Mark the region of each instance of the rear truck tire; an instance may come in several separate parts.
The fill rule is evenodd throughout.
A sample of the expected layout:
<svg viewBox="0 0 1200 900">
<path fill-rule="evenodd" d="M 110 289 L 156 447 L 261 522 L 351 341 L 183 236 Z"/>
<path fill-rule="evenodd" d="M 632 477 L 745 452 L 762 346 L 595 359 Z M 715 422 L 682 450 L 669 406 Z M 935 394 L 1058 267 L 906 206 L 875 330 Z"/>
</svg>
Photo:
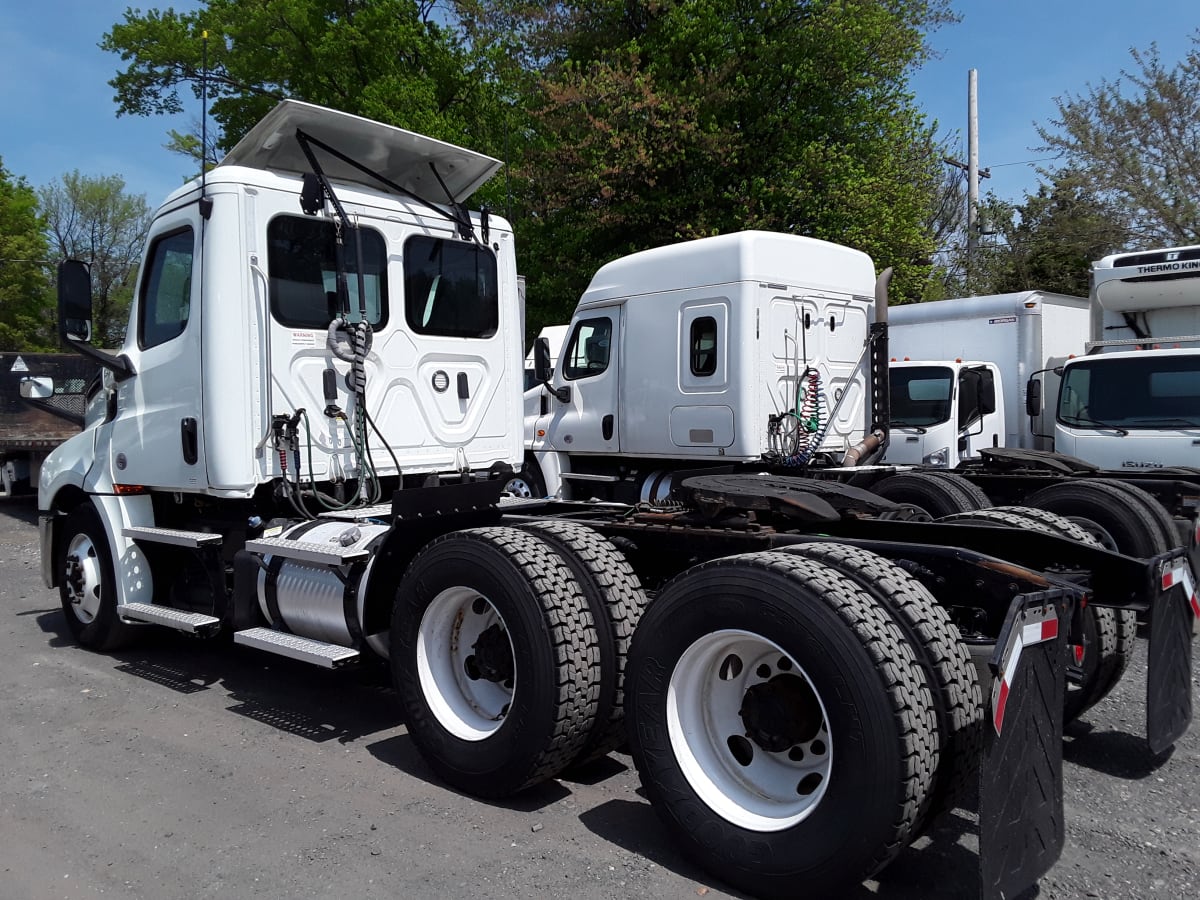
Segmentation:
<svg viewBox="0 0 1200 900">
<path fill-rule="evenodd" d="M 967 478 L 952 471 L 940 470 L 930 470 L 922 473 L 951 483 L 967 496 L 977 509 L 989 508 L 993 505 L 992 501 L 982 489 Z"/>
<path fill-rule="evenodd" d="M 112 651 L 128 645 L 137 637 L 137 627 L 121 621 L 117 613 L 117 589 L 109 541 L 100 516 L 90 502 L 86 502 L 67 515 L 59 541 L 56 564 L 60 583 L 60 596 L 68 628 L 79 646 L 98 651 Z"/>
<path fill-rule="evenodd" d="M 1131 610 L 1118 610 L 1089 604 L 1082 612 L 1082 658 L 1075 657 L 1075 648 L 1068 645 L 1068 665 L 1080 670 L 1079 678 L 1068 678 L 1064 704 L 1064 723 L 1072 722 L 1114 690 L 1127 667 L 1136 641 L 1136 613 Z M 1073 520 L 1041 508 L 1015 506 L 1000 507 L 947 517 L 946 521 L 989 523 L 1052 534 L 1094 546 L 1102 546 L 1101 541 L 1085 522 Z"/>
<path fill-rule="evenodd" d="M 871 487 L 873 493 L 898 503 L 913 505 L 924 510 L 936 519 L 950 514 L 968 512 L 991 505 L 985 496 L 980 500 L 962 487 L 962 483 L 971 484 L 964 479 L 951 473 L 902 472 L 888 477 Z"/>
<path fill-rule="evenodd" d="M 529 533 L 511 528 L 491 527 L 449 533 L 425 545 L 407 569 L 399 585 L 390 631 L 391 667 L 410 735 L 434 772 L 454 788 L 482 798 L 498 800 L 557 774 L 577 756 L 594 730 L 600 689 L 600 655 L 596 629 L 586 600 L 569 566 L 548 543 Z"/>
<path fill-rule="evenodd" d="M 585 762 L 601 757 L 623 745 L 626 740 L 624 708 L 624 697 L 627 662 L 630 642 L 648 602 L 639 580 L 626 559 L 610 541 L 587 527 L 565 521 L 543 521 L 521 526 L 551 545 L 568 564 L 580 585 L 595 624 L 599 648 L 601 676 L 596 725 L 575 762 Z"/>
<path fill-rule="evenodd" d="M 626 703 L 632 756 L 650 801 L 684 851 L 701 867 L 732 886 L 759 896 L 836 896 L 884 866 L 911 840 L 937 770 L 938 744 L 933 700 L 911 647 L 890 615 L 856 583 L 819 561 L 773 551 L 725 558 L 692 568 L 669 583 L 643 616 L 631 648 Z"/>
<path fill-rule="evenodd" d="M 785 551 L 820 561 L 849 578 L 886 610 L 904 635 L 930 687 L 937 727 L 939 764 L 925 809 L 915 828 L 919 834 L 930 820 L 971 796 L 977 788 L 979 762 L 982 754 L 984 710 L 978 674 L 959 630 L 947 612 L 925 586 L 896 564 L 870 551 L 841 544 L 821 542 L 791 546 Z"/>
<path fill-rule="evenodd" d="M 509 476 L 503 488 L 505 492 L 522 499 L 540 499 L 546 497 L 546 487 L 536 462 L 531 459 L 526 459 L 518 471 Z"/>
<path fill-rule="evenodd" d="M 1160 545 L 1167 549 L 1171 549 L 1181 546 L 1186 546 L 1186 542 L 1182 539 L 1173 517 L 1154 496 L 1134 485 L 1119 481 L 1112 481 L 1111 483 L 1123 491 L 1139 505 L 1147 511 L 1157 524 L 1156 535 L 1161 541 Z"/>
<path fill-rule="evenodd" d="M 1080 525 L 1091 534 L 1106 548 L 1143 559 L 1166 552 L 1174 547 L 1173 530 L 1164 533 L 1157 502 L 1142 490 L 1098 479 L 1085 479 L 1051 485 L 1032 494 L 1023 501 L 1025 506 L 1040 508 L 1067 518 Z"/>
</svg>

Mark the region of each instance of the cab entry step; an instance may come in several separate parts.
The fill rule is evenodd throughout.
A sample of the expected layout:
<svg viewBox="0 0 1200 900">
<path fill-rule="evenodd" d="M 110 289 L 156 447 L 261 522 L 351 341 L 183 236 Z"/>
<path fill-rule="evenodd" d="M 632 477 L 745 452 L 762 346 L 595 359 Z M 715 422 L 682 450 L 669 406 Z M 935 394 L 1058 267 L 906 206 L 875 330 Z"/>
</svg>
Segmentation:
<svg viewBox="0 0 1200 900">
<path fill-rule="evenodd" d="M 185 632 L 207 637 L 219 630 L 220 620 L 212 616 L 147 603 L 130 603 L 116 607 L 120 617 L 134 621 L 161 625 Z"/>
<path fill-rule="evenodd" d="M 253 553 L 277 556 L 322 565 L 339 565 L 367 559 L 370 553 L 365 549 L 353 549 L 330 543 L 296 541 L 284 538 L 262 538 L 247 542 L 245 549 Z"/>
<path fill-rule="evenodd" d="M 264 627 L 257 627 L 234 633 L 234 642 L 269 652 L 328 668 L 336 668 L 355 661 L 360 657 L 359 651 L 353 649 L 310 639 Z"/>
<path fill-rule="evenodd" d="M 206 532 L 198 532 L 156 527 L 134 526 L 128 526 L 122 529 L 123 536 L 132 539 L 192 548 L 213 544 L 219 544 L 223 539 L 221 534 Z"/>
</svg>

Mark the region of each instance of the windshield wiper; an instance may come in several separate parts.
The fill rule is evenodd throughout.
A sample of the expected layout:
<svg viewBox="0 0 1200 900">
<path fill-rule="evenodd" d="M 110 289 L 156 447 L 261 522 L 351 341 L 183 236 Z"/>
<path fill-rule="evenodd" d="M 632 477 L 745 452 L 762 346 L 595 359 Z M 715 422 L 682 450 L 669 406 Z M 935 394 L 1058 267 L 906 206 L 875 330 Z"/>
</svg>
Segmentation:
<svg viewBox="0 0 1200 900">
<path fill-rule="evenodd" d="M 1200 422 L 1190 419 L 1182 417 L 1158 417 L 1145 419 L 1139 418 L 1139 424 L 1148 424 L 1165 426 L 1174 425 L 1180 425 L 1186 427 L 1200 427 Z"/>
<path fill-rule="evenodd" d="M 897 419 L 890 419 L 890 425 L 898 427 L 913 428 L 919 433 L 924 434 L 928 430 L 924 427 L 920 426 Z"/>
<path fill-rule="evenodd" d="M 1100 427 L 1115 430 L 1123 436 L 1129 435 L 1128 429 L 1086 416 L 1080 415 L 1075 415 L 1071 416 L 1060 416 L 1061 420 L 1068 423 L 1073 422 L 1077 424 L 1088 424 Z"/>
</svg>

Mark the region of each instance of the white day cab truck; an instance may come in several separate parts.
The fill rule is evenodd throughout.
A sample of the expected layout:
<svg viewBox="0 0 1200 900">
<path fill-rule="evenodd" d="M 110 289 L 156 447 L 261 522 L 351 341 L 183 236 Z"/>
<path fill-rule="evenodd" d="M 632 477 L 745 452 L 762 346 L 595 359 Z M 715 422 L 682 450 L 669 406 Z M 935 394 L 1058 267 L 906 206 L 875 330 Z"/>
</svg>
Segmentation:
<svg viewBox="0 0 1200 900">
<path fill-rule="evenodd" d="M 1033 448 L 1049 446 L 1051 423 L 1025 417 L 1021 392 L 1031 377 L 1055 379 L 1055 368 L 1083 345 L 1090 315 L 1087 300 L 1034 292 L 950 301 L 898 307 L 888 313 L 888 340 L 919 362 L 891 362 L 891 378 L 869 343 L 873 266 L 862 254 L 824 242 L 767 234 L 744 234 L 638 253 L 600 268 L 579 302 L 561 356 L 541 391 L 526 394 L 526 459 L 518 480 L 531 494 L 650 503 L 667 497 L 680 475 L 715 466 L 847 480 L 901 503 L 916 505 L 934 517 L 981 512 L 995 504 L 1033 507 L 1070 517 L 1104 546 L 1146 559 L 1177 546 L 1197 548 L 1200 486 L 1177 471 L 1107 480 L 1096 468 Z M 984 470 L 946 471 L 954 460 L 982 454 L 993 463 Z M 945 360 L 947 347 L 961 348 L 962 358 Z"/>
<path fill-rule="evenodd" d="M 375 657 L 389 664 L 410 735 L 436 773 L 460 791 L 501 798 L 627 742 L 650 801 L 682 848 L 715 876 L 756 895 L 786 895 L 799 883 L 834 896 L 885 865 L 947 808 L 978 794 L 983 895 L 1011 896 L 1036 881 L 1062 850 L 1061 722 L 1109 691 L 1123 665 L 1114 648 L 1089 639 L 1090 610 L 1151 616 L 1146 737 L 1153 753 L 1167 749 L 1190 725 L 1194 574 L 1180 549 L 1144 560 L 1102 549 L 1058 516 L 1006 528 L 968 516 L 935 523 L 916 509 L 835 480 L 713 473 L 680 480 L 664 503 L 520 500 L 503 490 L 522 463 L 522 322 L 512 230 L 505 221 L 462 205 L 500 164 L 486 156 L 353 116 L 286 100 L 255 126 L 215 169 L 169 196 L 153 218 L 122 352 L 113 358 L 90 348 L 89 274 L 79 262 L 60 267 L 60 327 L 82 352 L 106 368 L 82 433 L 52 451 L 38 482 L 45 583 L 58 587 L 69 632 L 89 649 L 109 651 L 164 627 L 334 669 Z M 784 397 L 762 401 L 778 451 L 797 458 L 842 441 L 865 456 L 882 446 L 880 398 L 853 372 L 860 357 L 886 367 L 886 284 L 864 255 L 829 249 L 854 272 L 853 289 L 795 303 L 801 285 L 774 264 L 813 248 L 802 238 L 748 234 L 697 245 L 705 273 L 736 276 L 681 289 L 688 399 L 667 432 L 692 446 L 735 448 L 741 426 L 702 378 L 731 379 L 730 341 L 762 335 L 761 367 Z M 607 440 L 613 453 L 655 421 L 622 419 L 621 390 L 596 343 L 616 380 L 620 335 L 645 340 L 620 317 L 628 287 L 610 278 L 577 325 L 553 402 L 569 410 L 594 378 L 613 403 L 555 434 Z M 810 380 L 796 363 L 821 347 L 815 317 L 832 350 L 826 404 L 810 411 L 821 434 L 806 439 L 788 405 Z M 548 346 L 538 342 L 538 373 L 548 368 Z M 648 360 L 668 355 L 639 343 Z"/>
</svg>

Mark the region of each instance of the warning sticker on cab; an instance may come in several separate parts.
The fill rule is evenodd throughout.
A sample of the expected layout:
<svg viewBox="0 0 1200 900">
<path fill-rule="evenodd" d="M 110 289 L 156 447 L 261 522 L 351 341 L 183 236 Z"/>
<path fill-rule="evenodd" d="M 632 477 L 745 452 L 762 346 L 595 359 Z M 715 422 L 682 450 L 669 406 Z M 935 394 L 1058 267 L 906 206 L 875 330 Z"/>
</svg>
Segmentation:
<svg viewBox="0 0 1200 900">
<path fill-rule="evenodd" d="M 1017 316 L 1007 316 L 1003 317 L 989 318 L 989 324 L 1015 323 L 1017 320 Z"/>
</svg>

